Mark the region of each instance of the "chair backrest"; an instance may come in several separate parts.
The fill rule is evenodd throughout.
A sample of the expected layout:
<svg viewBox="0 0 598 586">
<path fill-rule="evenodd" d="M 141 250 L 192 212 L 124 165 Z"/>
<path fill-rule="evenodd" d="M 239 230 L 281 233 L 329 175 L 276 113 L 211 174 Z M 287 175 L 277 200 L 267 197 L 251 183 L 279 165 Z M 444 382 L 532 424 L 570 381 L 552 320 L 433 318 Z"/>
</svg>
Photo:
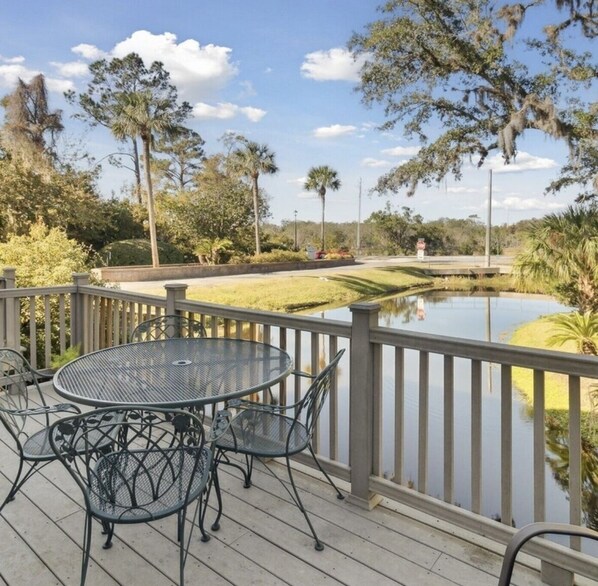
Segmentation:
<svg viewBox="0 0 598 586">
<path fill-rule="evenodd" d="M 5 427 L 18 443 L 27 438 L 29 431 L 39 431 L 32 428 L 26 424 L 29 418 L 26 414 L 28 410 L 45 406 L 46 404 L 36 376 L 29 363 L 19 352 L 8 348 L 0 348 L 0 419 Z M 43 419 L 42 424 L 47 426 L 49 422 L 47 413 L 42 412 L 37 416 Z"/>
<path fill-rule="evenodd" d="M 183 316 L 175 315 L 163 315 L 141 322 L 133 331 L 131 335 L 130 342 L 137 342 L 172 338 L 194 338 L 206 336 L 206 331 L 203 325 L 197 321 Z"/>
<path fill-rule="evenodd" d="M 299 405 L 296 414 L 296 420 L 304 416 L 304 424 L 307 429 L 310 439 L 313 434 L 319 416 L 330 390 L 338 363 L 346 350 L 341 349 L 324 369 L 316 376 Z"/>
<path fill-rule="evenodd" d="M 205 447 L 205 436 L 201 420 L 190 412 L 182 410 L 127 406 L 104 408 L 61 419 L 53 424 L 50 431 L 50 443 L 59 460 L 65 465 L 84 493 L 88 508 L 97 502 L 110 503 L 111 513 L 120 519 L 167 513 L 169 504 L 166 499 L 161 503 L 161 498 L 168 493 L 176 482 L 184 495 L 197 488 L 197 483 L 202 481 L 197 474 L 198 469 L 203 472 L 203 481 L 207 480 L 211 461 L 211 451 Z"/>
</svg>

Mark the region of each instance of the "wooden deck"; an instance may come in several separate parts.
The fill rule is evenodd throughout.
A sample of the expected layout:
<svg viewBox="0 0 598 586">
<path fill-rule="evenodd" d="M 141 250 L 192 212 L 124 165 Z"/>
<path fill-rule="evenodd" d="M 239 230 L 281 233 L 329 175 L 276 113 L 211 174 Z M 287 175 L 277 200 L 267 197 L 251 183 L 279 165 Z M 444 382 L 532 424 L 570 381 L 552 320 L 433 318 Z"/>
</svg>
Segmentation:
<svg viewBox="0 0 598 586">
<path fill-rule="evenodd" d="M 221 467 L 224 507 L 222 526 L 208 543 L 201 543 L 198 531 L 194 534 L 186 569 L 186 583 L 213 585 L 235 584 L 244 585 L 313 584 L 445 586 L 458 584 L 476 586 L 495 585 L 500 568 L 502 547 L 398 505 L 387 502 L 369 512 L 336 498 L 330 486 L 307 474 L 297 474 L 303 498 L 326 549 L 322 552 L 316 552 L 302 516 L 279 483 L 258 464 L 252 489 L 244 489 L 238 475 L 226 467 Z M 79 584 L 83 517 L 81 492 L 59 463 L 52 463 L 28 481 L 22 491 L 0 514 L 0 586 Z M 88 585 L 176 585 L 178 578 L 178 552 L 174 517 L 151 525 L 117 526 L 112 550 L 103 550 L 99 526 L 94 529 Z M 3 428 L 0 432 L 0 495 L 5 495 L 18 463 Z M 542 584 L 534 569 L 520 567 L 513 583 L 524 585 Z M 284 468 L 276 464 L 279 468 L 283 478 Z"/>
</svg>

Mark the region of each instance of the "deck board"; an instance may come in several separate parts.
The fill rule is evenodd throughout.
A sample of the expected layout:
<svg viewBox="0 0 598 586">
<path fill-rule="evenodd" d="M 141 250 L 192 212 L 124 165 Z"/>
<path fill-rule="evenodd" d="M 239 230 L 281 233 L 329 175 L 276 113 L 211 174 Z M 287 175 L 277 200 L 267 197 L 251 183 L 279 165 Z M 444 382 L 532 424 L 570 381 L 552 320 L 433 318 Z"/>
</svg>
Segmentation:
<svg viewBox="0 0 598 586">
<path fill-rule="evenodd" d="M 302 515 L 280 484 L 260 465 L 256 465 L 252 488 L 244 490 L 238 471 L 226 466 L 219 468 L 225 509 L 220 528 L 206 544 L 199 540 L 199 531 L 194 533 L 185 572 L 188 584 L 233 585 L 323 584 L 355 586 L 364 584 L 418 586 L 495 586 L 502 558 L 486 547 L 458 537 L 440 527 L 425 523 L 419 518 L 385 506 L 366 511 L 336 497 L 330 486 L 312 475 L 297 471 L 296 480 L 315 527 L 327 549 L 317 553 Z M 0 586 L 21 586 L 28 583 L 62 586 L 79 583 L 84 514 L 81 495 L 67 471 L 56 461 L 28 481 L 15 500 L 7 505 L 0 515 Z M 94 526 L 92 553 L 87 584 L 132 586 L 152 584 L 176 584 L 178 580 L 178 545 L 176 540 L 175 519 L 171 517 L 149 525 L 116 526 L 113 548 L 103 551 L 99 525 Z M 0 495 L 6 494 L 18 462 L 9 445 L 9 438 L 2 428 L 0 432 Z M 513 584 L 532 586 L 542 584 L 536 571 L 518 567 Z M 274 462 L 275 472 L 285 479 L 285 468 Z M 208 526 L 215 514 L 212 502 L 208 517 Z"/>
</svg>

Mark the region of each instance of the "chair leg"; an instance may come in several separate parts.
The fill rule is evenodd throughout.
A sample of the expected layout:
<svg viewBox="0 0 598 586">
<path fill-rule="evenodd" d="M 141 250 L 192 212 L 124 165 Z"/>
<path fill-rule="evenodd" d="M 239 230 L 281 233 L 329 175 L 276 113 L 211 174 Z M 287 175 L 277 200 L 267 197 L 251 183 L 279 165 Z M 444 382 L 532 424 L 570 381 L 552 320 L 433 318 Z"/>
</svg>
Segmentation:
<svg viewBox="0 0 598 586">
<path fill-rule="evenodd" d="M 86 580 L 86 576 L 89 562 L 91 545 L 92 531 L 92 518 L 90 514 L 86 513 L 85 525 L 84 527 L 83 550 L 81 577 L 80 586 L 84 586 Z"/>
<path fill-rule="evenodd" d="M 294 494 L 295 501 L 298 507 L 303 514 L 311 532 L 315 540 L 315 548 L 318 552 L 324 550 L 324 546 L 319 539 L 312 524 L 305 508 L 302 502 L 297 488 L 294 481 L 290 460 L 289 456 L 286 456 L 286 461 L 287 469 L 289 477 Z"/>
<path fill-rule="evenodd" d="M 323 468 L 318 460 L 310 443 L 308 446 L 310 452 L 315 462 L 319 469 L 324 475 L 328 481 L 330 485 L 334 488 L 337 494 L 337 499 L 342 500 L 345 498 L 331 478 L 327 472 Z"/>
<path fill-rule="evenodd" d="M 0 513 L 6 504 L 14 500 L 17 494 L 25 483 L 34 473 L 38 471 L 37 465 L 40 463 L 36 461 L 30 464 L 30 468 L 21 479 L 24 464 L 24 460 L 21 459 L 19 463 L 17 474 L 13 482 L 8 494 L 0 506 Z M 49 462 L 44 462 L 43 465 L 47 464 Z"/>
<path fill-rule="evenodd" d="M 217 468 L 216 464 L 212 473 L 212 481 L 215 488 L 218 505 L 218 510 L 216 518 L 214 522 L 212 523 L 211 528 L 214 531 L 218 531 L 220 527 L 220 520 L 222 515 L 223 509 L 221 490 L 220 488 Z M 207 498 L 206 500 L 206 510 L 207 508 Z"/>
<path fill-rule="evenodd" d="M 225 465 L 231 466 L 239 470 L 243 474 L 244 480 L 244 488 L 251 488 L 251 479 L 253 468 L 253 463 L 254 457 L 252 456 L 245 455 L 246 464 L 245 468 L 235 462 L 231 461 L 221 449 L 214 460 L 215 462 L 214 466 L 217 466 L 221 463 Z"/>
<path fill-rule="evenodd" d="M 179 539 L 179 569 L 180 577 L 179 582 L 180 586 L 184 586 L 184 567 L 186 559 L 184 541 L 185 537 L 184 532 L 186 509 L 183 509 L 177 512 L 178 527 L 177 532 Z"/>
<path fill-rule="evenodd" d="M 106 521 L 102 521 L 102 534 L 107 536 L 106 540 L 103 545 L 103 549 L 110 549 L 112 546 L 112 540 L 114 533 L 114 523 L 110 523 Z"/>
<path fill-rule="evenodd" d="M 5 505 L 9 502 L 13 501 L 18 490 L 20 486 L 19 481 L 22 472 L 23 466 L 23 461 L 24 460 L 20 459 L 19 466 L 15 480 L 13 482 L 8 494 L 0 506 L 0 513 Z"/>
<path fill-rule="evenodd" d="M 201 542 L 207 542 L 210 540 L 210 536 L 205 530 L 205 517 L 207 512 L 208 506 L 209 497 L 211 492 L 211 486 L 210 484 L 198 498 L 197 509 L 196 513 L 197 515 L 199 528 L 201 533 Z"/>
</svg>

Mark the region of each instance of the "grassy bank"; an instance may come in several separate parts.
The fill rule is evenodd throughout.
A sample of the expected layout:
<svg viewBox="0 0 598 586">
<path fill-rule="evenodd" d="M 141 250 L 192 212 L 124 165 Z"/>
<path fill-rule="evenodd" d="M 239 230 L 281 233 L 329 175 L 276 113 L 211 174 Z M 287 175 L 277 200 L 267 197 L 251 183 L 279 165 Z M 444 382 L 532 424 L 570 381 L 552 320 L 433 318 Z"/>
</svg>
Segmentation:
<svg viewBox="0 0 598 586">
<path fill-rule="evenodd" d="M 199 286 L 190 286 L 186 293 L 189 299 L 248 308 L 293 313 L 330 305 L 344 305 L 368 298 L 395 294 L 424 287 L 458 291 L 488 290 L 495 291 L 513 291 L 511 279 L 508 275 L 476 278 L 452 277 L 429 277 L 417 266 L 402 265 L 354 270 L 332 270 L 328 273 L 311 274 L 307 271 L 299 272 L 295 275 L 280 277 L 260 275 L 252 276 L 242 276 L 227 282 L 206 282 Z M 157 287 L 146 292 L 157 295 L 163 295 L 164 289 Z"/>
<path fill-rule="evenodd" d="M 289 313 L 331 304 L 345 305 L 369 297 L 395 293 L 433 284 L 433 279 L 425 276 L 419 271 L 407 268 L 384 267 L 343 272 L 340 268 L 338 272 L 310 276 L 304 272 L 296 276 L 243 278 L 230 283 L 190 287 L 187 292 L 187 297 L 191 299 L 249 308 L 285 312 Z"/>
<path fill-rule="evenodd" d="M 562 351 L 576 353 L 575 343 L 570 342 L 558 347 L 550 347 L 546 341 L 550 335 L 554 333 L 554 326 L 547 317 L 520 326 L 514 333 L 510 341 L 514 345 Z M 554 373 L 547 373 L 545 377 L 545 406 L 547 410 L 568 410 L 568 376 Z M 533 404 L 533 373 L 530 369 L 513 368 L 513 381 L 524 395 L 529 403 Z M 595 382 L 587 379 L 581 379 L 581 402 L 582 410 L 587 411 L 591 410 L 591 402 L 588 392 Z"/>
</svg>

